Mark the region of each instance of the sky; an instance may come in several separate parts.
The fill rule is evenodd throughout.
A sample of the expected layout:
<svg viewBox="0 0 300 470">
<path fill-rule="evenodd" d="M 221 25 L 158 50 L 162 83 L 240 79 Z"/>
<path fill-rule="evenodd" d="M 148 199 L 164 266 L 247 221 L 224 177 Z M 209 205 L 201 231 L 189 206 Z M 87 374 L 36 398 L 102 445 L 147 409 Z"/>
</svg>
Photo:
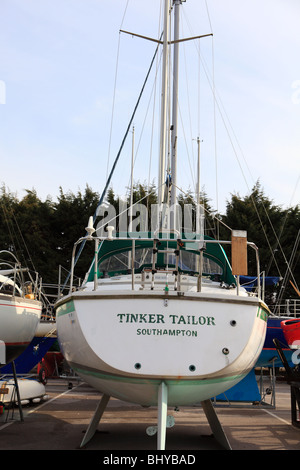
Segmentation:
<svg viewBox="0 0 300 470">
<path fill-rule="evenodd" d="M 161 0 L 0 0 L 0 183 L 20 199 L 33 188 L 41 200 L 51 197 L 55 201 L 61 187 L 64 192 L 84 192 L 87 185 L 101 194 L 105 185 L 108 173 L 118 152 L 156 47 L 154 42 L 120 33 L 120 29 L 154 38 L 158 37 L 162 29 Z M 212 33 L 211 37 L 184 42 L 180 50 L 180 74 L 178 160 L 178 187 L 195 191 L 196 172 L 199 137 L 201 162 L 200 185 L 211 200 L 211 206 L 220 213 L 224 212 L 232 194 L 247 196 L 258 180 L 267 197 L 283 208 L 300 204 L 300 33 L 299 28 L 300 0 L 225 0 L 187 0 L 181 7 L 181 37 L 188 37 Z M 117 195 L 124 195 L 130 183 L 131 149 L 135 154 L 134 179 L 142 182 L 157 181 L 158 131 L 160 79 L 157 60 L 151 73 L 140 107 L 133 121 L 134 135 L 131 127 L 111 184 Z"/>
</svg>

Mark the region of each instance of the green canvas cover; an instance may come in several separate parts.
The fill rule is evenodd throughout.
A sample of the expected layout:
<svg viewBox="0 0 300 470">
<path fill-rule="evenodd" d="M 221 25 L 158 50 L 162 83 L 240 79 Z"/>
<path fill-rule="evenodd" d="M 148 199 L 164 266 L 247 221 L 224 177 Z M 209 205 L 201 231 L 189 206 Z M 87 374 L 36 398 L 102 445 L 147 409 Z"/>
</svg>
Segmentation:
<svg viewBox="0 0 300 470">
<path fill-rule="evenodd" d="M 134 237 L 135 243 L 135 250 L 150 248 L 153 248 L 153 238 L 148 237 L 145 241 L 143 234 L 139 232 L 135 234 L 131 234 L 133 238 L 120 239 L 116 236 L 112 241 L 106 240 L 100 242 L 98 253 L 98 277 L 102 277 L 104 273 L 99 268 L 104 261 L 113 256 L 122 253 L 131 251 L 133 246 L 132 241 Z M 204 240 L 208 242 L 205 244 L 205 248 L 203 252 L 204 256 L 217 264 L 221 269 L 222 274 L 219 279 L 223 281 L 227 284 L 236 284 L 235 278 L 232 274 L 230 264 L 223 248 L 219 243 L 210 243 L 208 241 L 213 239 L 205 235 Z M 180 250 L 189 252 L 190 253 L 199 254 L 196 244 L 197 243 L 185 242 L 186 237 L 179 240 L 181 241 Z M 159 245 L 159 250 L 164 250 L 168 247 L 170 249 L 177 249 L 177 240 L 171 241 L 167 241 L 163 238 L 157 238 Z M 165 266 L 163 256 L 158 255 L 156 265 L 157 269 L 163 269 Z M 129 271 L 125 267 L 121 270 L 108 272 L 107 275 L 111 276 L 125 274 Z M 88 272 L 88 282 L 93 281 L 94 277 L 94 260 Z M 135 272 L 141 272 L 144 267 L 150 267 L 149 263 L 148 265 L 139 266 L 139 269 L 135 269 Z M 191 271 L 182 269 L 179 271 L 188 273 Z"/>
</svg>

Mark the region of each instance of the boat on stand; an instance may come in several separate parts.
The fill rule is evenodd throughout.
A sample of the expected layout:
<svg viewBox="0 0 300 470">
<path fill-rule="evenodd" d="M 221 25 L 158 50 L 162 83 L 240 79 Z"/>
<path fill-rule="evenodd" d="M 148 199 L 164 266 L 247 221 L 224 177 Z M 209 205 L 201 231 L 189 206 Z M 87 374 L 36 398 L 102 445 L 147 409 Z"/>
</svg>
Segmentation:
<svg viewBox="0 0 300 470">
<path fill-rule="evenodd" d="M 14 361 L 15 370 L 17 375 L 22 376 L 30 374 L 33 369 L 43 360 L 45 356 L 57 341 L 56 326 L 56 321 L 54 315 L 45 308 L 46 303 L 43 294 L 43 304 L 42 313 L 33 337 L 30 343 L 26 348 Z M 1 368 L 1 374 L 8 375 L 13 375 L 13 367 L 12 363 L 9 363 L 2 367 Z M 38 369 L 38 374 L 41 381 L 44 381 L 42 376 Z"/>
<path fill-rule="evenodd" d="M 32 340 L 40 320 L 42 309 L 42 304 L 40 298 L 38 278 L 34 279 L 32 277 L 27 282 L 25 274 L 29 274 L 28 268 L 22 268 L 20 264 L 13 254 L 3 249 L 0 253 L 1 264 L 0 269 L 0 340 L 1 349 L 0 367 L 13 361 L 25 350 Z M 12 261 L 6 259 L 9 257 Z"/>
<path fill-rule="evenodd" d="M 253 249 L 256 255 L 258 280 L 260 276 L 258 250 L 254 243 L 248 241 L 245 232 L 233 229 L 230 240 L 215 240 L 204 235 L 204 218 L 199 203 L 196 212 L 196 230 L 183 230 L 178 222 L 178 206 L 176 202 L 176 142 L 172 147 L 174 152 L 170 174 L 166 163 L 167 133 L 166 116 L 169 48 L 174 46 L 174 83 L 177 83 L 179 36 L 179 12 L 182 0 L 164 1 L 164 34 L 162 42 L 163 52 L 161 128 L 157 210 L 150 231 L 133 232 L 130 225 L 127 233 L 116 231 L 113 225 L 106 226 L 106 232 L 98 225 L 97 230 L 93 227 L 94 217 L 90 217 L 85 236 L 75 243 L 72 256 L 70 291 L 56 302 L 57 331 L 61 350 L 70 367 L 85 381 L 103 394 L 81 445 L 86 445 L 93 435 L 111 397 L 146 406 L 158 407 L 157 447 L 160 451 L 166 448 L 167 406 L 201 404 L 214 434 L 223 447 L 230 449 L 230 445 L 212 405 L 211 398 L 225 391 L 241 381 L 255 365 L 263 347 L 269 310 L 261 296 L 261 289 L 258 285 L 258 295 L 251 295 L 239 285 L 239 275 L 247 275 L 247 251 Z M 72 283 L 78 247 L 87 242 L 94 243 L 95 254 L 85 280 L 79 289 L 74 289 Z M 173 102 L 172 143 L 177 141 L 177 87 L 173 85 Z M 174 40 L 169 40 L 169 20 L 174 12 Z M 225 252 L 225 247 L 231 249 L 231 264 Z"/>
<path fill-rule="evenodd" d="M 27 268 L 22 268 L 14 254 L 3 249 L 0 253 L 0 372 L 1 378 L 5 377 L 5 368 L 10 367 L 14 378 L 10 380 L 0 380 L 1 413 L 6 397 L 4 390 L 10 391 L 10 397 L 16 397 L 19 408 L 21 420 L 23 420 L 23 416 L 21 404 L 21 397 L 15 365 L 15 360 L 23 354 L 31 343 L 33 339 L 41 317 L 42 307 L 42 303 L 40 299 L 40 286 L 37 274 L 34 280 Z M 22 395 L 30 390 L 29 395 L 31 395 L 33 381 L 22 381 Z"/>
</svg>

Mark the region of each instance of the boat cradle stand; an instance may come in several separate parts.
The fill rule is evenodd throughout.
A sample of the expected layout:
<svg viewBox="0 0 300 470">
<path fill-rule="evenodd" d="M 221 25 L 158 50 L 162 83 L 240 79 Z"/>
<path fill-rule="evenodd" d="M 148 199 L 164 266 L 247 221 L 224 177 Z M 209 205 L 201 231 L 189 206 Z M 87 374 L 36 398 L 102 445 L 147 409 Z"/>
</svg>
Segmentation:
<svg viewBox="0 0 300 470">
<path fill-rule="evenodd" d="M 300 429 L 300 375 L 299 371 L 291 369 L 289 364 L 282 349 L 280 342 L 277 338 L 274 338 L 273 341 L 277 350 L 279 356 L 284 366 L 286 373 L 287 378 L 287 382 L 290 386 L 291 400 L 291 417 L 292 425 Z"/>
<path fill-rule="evenodd" d="M 158 391 L 158 415 L 157 438 L 157 450 L 165 450 L 167 421 L 167 413 L 168 389 L 165 382 L 161 382 Z M 206 400 L 201 402 L 201 405 L 203 409 L 214 436 L 218 443 L 226 450 L 231 450 L 230 444 L 225 433 L 216 413 L 211 400 Z M 93 437 L 97 429 L 99 423 L 105 410 L 111 396 L 104 394 L 97 407 L 82 441 L 80 445 L 81 448 L 85 446 Z"/>
<path fill-rule="evenodd" d="M 19 388 L 17 376 L 16 371 L 15 363 L 13 360 L 11 363 L 13 374 L 14 381 L 13 388 L 13 392 L 11 398 L 11 403 L 13 411 L 14 409 L 14 399 L 16 395 L 17 408 L 18 406 L 20 417 L 20 421 L 22 422 L 24 421 L 24 417 L 23 412 L 21 401 Z M 7 393 L 3 391 L 5 390 L 3 389 L 2 393 L 0 388 L 0 394 L 3 393 L 1 394 Z M 7 413 L 6 420 L 7 422 L 9 414 Z"/>
</svg>

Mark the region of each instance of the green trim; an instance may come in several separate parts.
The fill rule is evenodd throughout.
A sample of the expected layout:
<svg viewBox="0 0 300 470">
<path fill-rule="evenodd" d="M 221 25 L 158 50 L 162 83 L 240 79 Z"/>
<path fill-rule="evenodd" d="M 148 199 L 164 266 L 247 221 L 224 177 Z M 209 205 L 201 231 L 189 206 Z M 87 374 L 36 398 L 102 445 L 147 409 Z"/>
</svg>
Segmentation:
<svg viewBox="0 0 300 470">
<path fill-rule="evenodd" d="M 266 322 L 268 321 L 268 319 L 270 312 L 263 307 L 259 307 L 258 311 L 257 312 L 257 317 L 261 319 Z"/>
<path fill-rule="evenodd" d="M 75 292 L 71 294 L 67 301 L 63 298 L 56 303 L 57 307 L 56 306 L 57 311 L 63 304 L 70 303 L 71 298 L 77 301 L 94 300 L 119 299 L 156 299 L 158 298 L 163 299 L 167 298 L 165 292 L 161 291 L 130 291 L 132 290 L 124 291 L 121 287 L 117 289 L 110 292 L 112 293 L 107 293 L 107 291 L 101 292 L 101 290 L 84 293 L 84 295 L 78 294 Z M 221 298 L 217 298 L 212 295 L 209 297 L 202 297 L 195 295 L 200 293 L 187 293 L 183 296 L 178 296 L 177 291 L 169 291 L 167 295 L 169 299 L 173 298 L 177 301 L 186 302 L 184 301 L 224 303 L 236 305 L 238 304 L 245 305 L 245 298 L 237 296 L 232 297 L 230 296 L 225 296 Z M 257 312 L 256 316 L 260 317 L 260 309 L 263 309 L 265 315 L 269 315 L 268 309 L 262 307 L 258 299 L 254 297 L 252 298 L 248 298 L 247 302 L 253 301 L 253 306 L 257 306 Z M 59 316 L 65 313 L 70 313 L 70 311 L 60 312 Z M 77 311 L 74 307 L 72 311 Z"/>
<path fill-rule="evenodd" d="M 58 306 L 56 312 L 57 317 L 74 312 L 75 310 L 74 301 L 72 300 L 70 300 Z"/>
<path fill-rule="evenodd" d="M 223 248 L 219 243 L 211 244 L 207 243 L 203 256 L 209 258 L 221 267 L 223 272 L 222 279 L 228 284 L 236 284 L 236 280 L 231 271 L 231 266 Z M 98 266 L 106 259 L 119 253 L 132 250 L 132 239 L 121 240 L 116 237 L 113 241 L 104 240 L 100 245 L 98 253 Z M 135 241 L 135 249 L 153 248 L 153 240 L 148 233 L 142 234 L 146 239 L 148 235 L 150 239 L 144 240 L 140 240 L 141 233 L 138 232 Z M 166 242 L 162 237 L 159 241 L 160 245 L 160 249 L 166 249 L 167 247 L 177 249 L 177 240 Z M 192 244 L 188 243 L 185 246 L 184 237 L 182 239 L 183 245 L 180 249 L 190 253 L 199 254 L 198 250 L 187 249 L 192 247 Z M 91 282 L 94 278 L 94 262 L 93 260 L 89 270 L 88 282 Z M 111 275 L 118 275 L 127 273 L 127 270 L 109 273 Z M 160 267 L 164 266 L 158 259 L 156 265 Z M 213 240 L 213 239 L 205 235 L 204 240 Z M 101 277 L 103 273 L 98 271 L 98 277 Z M 182 270 L 182 272 L 188 274 L 191 272 Z M 141 272 L 142 266 L 138 271 L 134 272 Z"/>
<path fill-rule="evenodd" d="M 106 380 L 111 380 L 117 382 L 123 383 L 140 384 L 147 384 L 158 385 L 161 383 L 162 379 L 152 379 L 148 376 L 143 378 L 138 376 L 134 377 L 124 376 L 115 375 L 82 367 L 70 362 L 72 369 L 80 375 L 80 373 L 101 379 Z M 212 384 L 220 382 L 226 382 L 238 379 L 244 378 L 246 374 L 241 374 L 239 375 L 231 376 L 214 378 L 214 379 L 201 378 L 197 379 L 192 378 L 170 379 L 163 379 L 165 383 L 171 385 L 178 385 L 179 382 L 183 386 L 197 385 L 200 382 L 204 384 Z"/>
</svg>

